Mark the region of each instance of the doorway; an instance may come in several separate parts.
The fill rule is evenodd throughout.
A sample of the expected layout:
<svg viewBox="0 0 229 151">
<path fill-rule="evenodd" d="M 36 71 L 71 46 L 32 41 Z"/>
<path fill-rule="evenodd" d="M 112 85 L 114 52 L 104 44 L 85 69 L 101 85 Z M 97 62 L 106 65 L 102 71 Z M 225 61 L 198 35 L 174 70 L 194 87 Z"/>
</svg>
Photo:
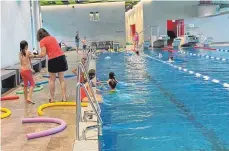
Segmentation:
<svg viewBox="0 0 229 151">
<path fill-rule="evenodd" d="M 182 19 L 178 19 L 180 20 L 167 20 L 167 34 L 170 38 L 167 42 L 169 46 L 171 46 L 173 42 L 173 40 L 177 37 L 183 36 L 184 34 L 184 20 Z"/>
<path fill-rule="evenodd" d="M 131 26 L 130 24 L 131 34 L 132 39 L 133 38 L 135 34 L 136 30 L 136 26 L 137 25 L 133 24 Z"/>
</svg>

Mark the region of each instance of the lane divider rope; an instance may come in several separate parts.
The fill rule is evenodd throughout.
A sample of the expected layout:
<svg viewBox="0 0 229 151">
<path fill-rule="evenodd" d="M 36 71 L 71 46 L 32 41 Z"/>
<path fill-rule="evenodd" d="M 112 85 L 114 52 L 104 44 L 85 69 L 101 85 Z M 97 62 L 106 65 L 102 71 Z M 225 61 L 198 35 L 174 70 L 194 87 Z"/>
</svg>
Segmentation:
<svg viewBox="0 0 229 151">
<path fill-rule="evenodd" d="M 229 52 L 229 50 L 223 49 L 216 49 L 216 51 L 225 52 Z"/>
<path fill-rule="evenodd" d="M 202 74 L 200 73 L 198 73 L 188 69 L 175 65 L 172 64 L 168 62 L 161 60 L 160 60 L 156 58 L 145 54 L 145 56 L 152 59 L 157 61 L 168 65 L 174 68 L 187 73 L 195 76 L 198 78 L 201 78 L 206 81 L 210 81 L 214 83 L 219 84 L 226 88 L 229 88 L 229 83 L 226 83 L 216 79 L 210 77 Z"/>
<path fill-rule="evenodd" d="M 208 59 L 217 60 L 225 61 L 229 62 L 229 59 L 218 57 L 211 56 L 207 55 L 202 55 L 197 53 L 193 53 L 181 51 L 177 51 L 179 52 L 177 53 L 186 54 L 190 56 L 194 56 L 201 57 Z"/>
</svg>

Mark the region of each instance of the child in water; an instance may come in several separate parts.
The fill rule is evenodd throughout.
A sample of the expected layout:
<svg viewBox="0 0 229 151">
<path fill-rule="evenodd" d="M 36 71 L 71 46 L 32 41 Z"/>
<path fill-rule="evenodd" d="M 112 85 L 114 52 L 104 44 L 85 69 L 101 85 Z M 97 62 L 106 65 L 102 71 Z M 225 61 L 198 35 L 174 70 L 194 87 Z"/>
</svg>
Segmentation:
<svg viewBox="0 0 229 151">
<path fill-rule="evenodd" d="M 115 75 L 114 72 L 110 72 L 109 75 L 109 80 L 107 82 L 109 86 L 109 82 L 112 80 L 113 80 L 117 83 L 119 82 L 115 79 Z"/>
<path fill-rule="evenodd" d="M 172 55 L 171 58 L 170 56 L 168 62 L 174 62 L 174 59 Z"/>
<path fill-rule="evenodd" d="M 139 57 L 139 51 L 137 49 L 136 53 Z"/>
<path fill-rule="evenodd" d="M 36 103 L 32 101 L 32 96 L 33 90 L 35 86 L 35 84 L 32 73 L 31 62 L 30 58 L 34 56 L 32 54 L 28 49 L 28 45 L 27 41 L 24 40 L 20 42 L 20 49 L 19 58 L 21 66 L 20 71 L 20 73 L 24 83 L 24 95 L 25 101 L 27 101 L 34 104 Z M 29 92 L 28 94 L 28 91 L 28 81 L 30 85 Z"/>
<path fill-rule="evenodd" d="M 158 57 L 161 58 L 163 57 L 161 53 L 160 52 Z"/>
<path fill-rule="evenodd" d="M 109 83 L 108 83 L 111 89 L 110 91 L 116 91 L 116 88 L 117 82 L 113 80 L 110 80 Z"/>
<path fill-rule="evenodd" d="M 89 79 L 90 81 L 87 81 L 85 84 L 85 86 L 88 92 L 90 97 L 94 96 L 93 95 L 89 85 L 89 82 L 95 77 L 95 71 L 96 70 L 92 69 L 88 72 Z M 82 87 L 80 89 L 81 97 L 81 101 L 84 102 L 88 102 L 89 100 L 86 94 L 86 93 Z M 94 94 L 97 96 L 95 96 L 97 101 L 100 102 L 102 101 L 102 96 L 98 94 Z M 92 87 L 96 86 L 94 85 L 96 84 L 92 83 Z M 99 93 L 99 91 L 96 92 Z"/>
<path fill-rule="evenodd" d="M 115 89 L 118 82 L 115 78 L 115 74 L 112 72 L 110 72 L 109 75 L 109 80 L 107 81 L 108 85 L 111 89 L 110 92 L 116 92 L 116 89 Z"/>
</svg>

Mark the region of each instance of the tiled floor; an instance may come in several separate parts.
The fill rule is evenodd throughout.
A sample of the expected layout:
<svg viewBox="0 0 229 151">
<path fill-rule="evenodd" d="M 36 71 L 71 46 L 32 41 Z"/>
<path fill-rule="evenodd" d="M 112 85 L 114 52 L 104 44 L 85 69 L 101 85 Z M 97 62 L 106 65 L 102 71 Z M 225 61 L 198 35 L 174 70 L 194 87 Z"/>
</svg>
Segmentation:
<svg viewBox="0 0 229 151">
<path fill-rule="evenodd" d="M 63 131 L 54 135 L 49 136 L 31 140 L 27 140 L 26 135 L 27 133 L 36 132 L 48 129 L 58 125 L 51 123 L 29 124 L 22 124 L 22 119 L 29 117 L 38 117 L 37 109 L 41 104 L 48 103 L 48 85 L 44 85 L 44 89 L 40 91 L 33 94 L 33 100 L 37 103 L 34 105 L 28 104 L 23 100 L 24 96 L 22 95 L 18 95 L 20 96 L 19 100 L 9 101 L 2 101 L 1 106 L 9 109 L 12 111 L 12 115 L 9 117 L 1 120 L 1 150 L 4 151 L 72 151 L 75 138 L 76 134 L 75 127 L 76 120 L 75 111 L 75 107 L 57 107 L 47 108 L 43 110 L 45 117 L 52 117 L 59 118 L 63 120 L 67 123 L 67 128 Z M 72 51 L 73 52 L 67 52 L 66 54 L 69 66 L 69 70 L 65 74 L 72 74 L 71 70 L 76 67 L 76 63 L 80 60 L 80 57 L 77 57 L 76 52 Z M 74 77 L 70 79 L 66 79 L 67 91 L 69 95 L 68 100 L 73 101 L 75 100 L 75 88 L 76 82 Z M 59 80 L 57 78 L 56 85 L 56 100 L 61 100 Z M 41 75 L 46 74 L 46 69 L 43 69 L 42 72 L 36 75 L 36 81 L 48 80 L 41 77 L 43 76 Z M 15 95 L 15 91 L 23 89 L 23 87 L 19 87 L 19 88 L 13 91 L 8 95 Z"/>
</svg>

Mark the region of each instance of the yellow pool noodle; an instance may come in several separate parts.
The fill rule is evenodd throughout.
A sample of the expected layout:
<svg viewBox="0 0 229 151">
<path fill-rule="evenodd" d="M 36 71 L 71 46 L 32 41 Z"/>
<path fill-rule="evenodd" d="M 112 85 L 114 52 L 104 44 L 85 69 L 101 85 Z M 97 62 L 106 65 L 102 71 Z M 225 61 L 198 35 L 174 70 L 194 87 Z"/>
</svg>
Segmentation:
<svg viewBox="0 0 229 151">
<path fill-rule="evenodd" d="M 38 107 L 37 111 L 39 116 L 45 115 L 44 114 L 42 110 L 45 108 L 55 106 L 76 106 L 76 102 L 56 102 L 52 103 L 44 104 Z M 83 103 L 82 101 L 81 106 L 82 107 L 87 107 L 88 105 L 88 103 Z"/>
<path fill-rule="evenodd" d="M 12 112 L 8 109 L 6 108 L 1 108 L 1 112 L 6 112 L 3 114 L 1 114 L 1 119 L 5 118 L 11 115 Z"/>
</svg>

